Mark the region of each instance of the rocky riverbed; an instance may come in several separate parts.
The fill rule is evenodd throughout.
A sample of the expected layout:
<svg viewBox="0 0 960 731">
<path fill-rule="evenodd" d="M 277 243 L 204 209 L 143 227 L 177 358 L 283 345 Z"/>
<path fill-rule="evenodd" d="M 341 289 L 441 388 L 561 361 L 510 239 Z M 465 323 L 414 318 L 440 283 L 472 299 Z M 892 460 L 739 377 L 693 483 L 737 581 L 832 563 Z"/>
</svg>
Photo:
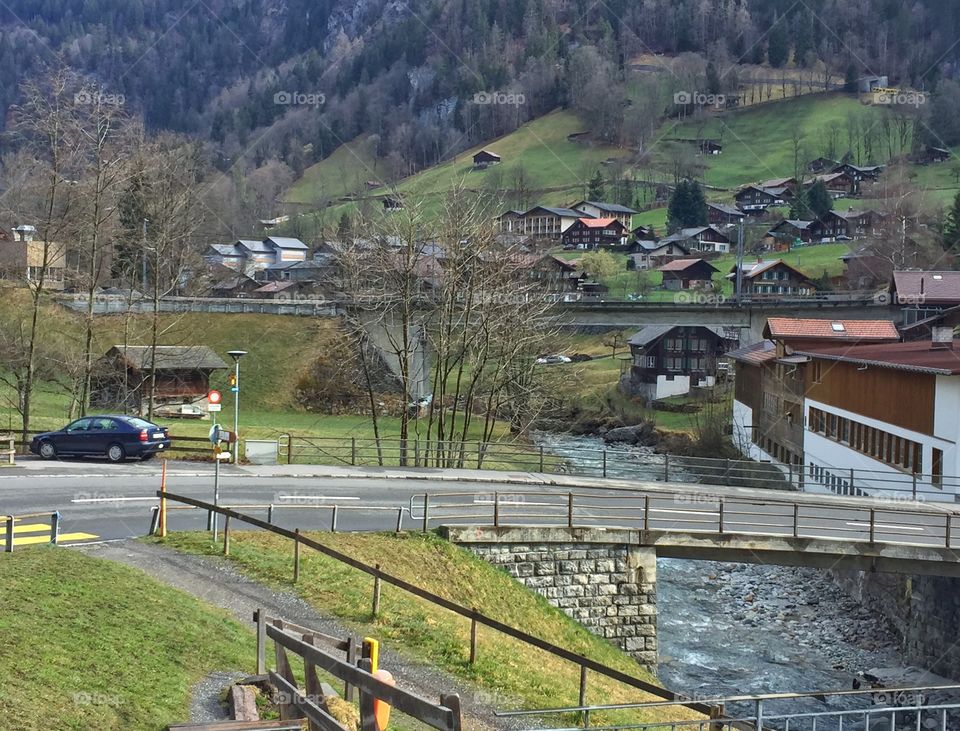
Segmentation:
<svg viewBox="0 0 960 731">
<path fill-rule="evenodd" d="M 658 626 L 661 680 L 669 687 L 699 697 L 762 693 L 848 690 L 858 672 L 879 666 L 895 667 L 901 664 L 895 633 L 884 619 L 869 612 L 844 593 L 824 570 L 664 559 L 658 562 Z M 777 709 L 818 710 L 864 707 L 862 700 L 832 700 L 827 704 L 821 702 L 780 704 Z"/>
</svg>

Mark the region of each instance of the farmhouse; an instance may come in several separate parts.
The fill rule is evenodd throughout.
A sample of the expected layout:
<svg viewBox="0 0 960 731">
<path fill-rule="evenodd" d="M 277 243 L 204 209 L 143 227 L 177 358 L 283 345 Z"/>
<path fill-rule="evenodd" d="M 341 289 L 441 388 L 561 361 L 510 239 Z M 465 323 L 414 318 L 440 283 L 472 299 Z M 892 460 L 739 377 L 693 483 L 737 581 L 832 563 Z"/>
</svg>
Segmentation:
<svg viewBox="0 0 960 731">
<path fill-rule="evenodd" d="M 859 191 L 858 180 L 851 175 L 845 172 L 833 172 L 831 173 L 817 175 L 804 183 L 805 190 L 809 190 L 812 186 L 818 182 L 822 182 L 832 197 L 837 198 L 856 195 Z"/>
<path fill-rule="evenodd" d="M 718 270 L 702 258 L 693 259 L 677 259 L 668 262 L 657 269 L 662 273 L 663 278 L 662 285 L 665 290 L 678 290 L 711 285 L 713 276 Z"/>
<path fill-rule="evenodd" d="M 838 161 L 824 157 L 819 157 L 807 163 L 807 171 L 811 173 L 817 174 L 835 171 L 837 167 L 842 164 Z"/>
<path fill-rule="evenodd" d="M 622 247 L 626 244 L 628 230 L 620 221 L 614 218 L 580 218 L 562 233 L 561 240 L 564 246 L 581 249 L 590 249 Z"/>
<path fill-rule="evenodd" d="M 149 346 L 114 345 L 96 364 L 91 392 L 91 405 L 95 408 L 143 415 L 148 411 L 151 383 L 155 382 L 154 393 L 154 406 L 193 403 L 204 399 L 210 388 L 210 376 L 214 371 L 228 368 L 227 364 L 209 347 L 200 345 L 186 346 L 157 346 L 155 350 Z"/>
<path fill-rule="evenodd" d="M 480 169 L 484 169 L 489 166 L 499 164 L 501 161 L 501 156 L 488 150 L 484 149 L 473 155 L 473 163 L 475 168 Z"/>
<path fill-rule="evenodd" d="M 687 248 L 676 242 L 636 241 L 631 247 L 626 266 L 628 270 L 644 270 L 661 266 L 672 259 L 689 256 L 690 252 Z"/>
<path fill-rule="evenodd" d="M 750 295 L 793 295 L 808 296 L 815 292 L 815 286 L 804 273 L 779 259 L 765 261 L 759 258 L 757 262 L 744 262 L 742 269 L 742 285 L 741 294 Z M 727 276 L 728 279 L 735 281 L 737 277 L 737 269 L 735 265 Z"/>
<path fill-rule="evenodd" d="M 48 290 L 61 290 L 65 288 L 66 258 L 67 250 L 64 244 L 53 242 L 45 242 L 36 238 L 36 229 L 31 225 L 20 225 L 13 229 L 14 238 L 0 237 L 0 276 L 17 281 L 26 282 L 28 286 L 35 286 L 43 278 L 43 287 Z"/>
<path fill-rule="evenodd" d="M 872 166 L 860 166 L 847 162 L 838 165 L 832 169 L 831 173 L 844 173 L 851 177 L 857 183 L 866 180 L 874 180 L 878 179 L 883 170 L 883 166 L 876 165 Z"/>
<path fill-rule="evenodd" d="M 817 232 L 822 240 L 855 240 L 878 236 L 882 233 L 882 227 L 886 217 L 882 213 L 871 210 L 855 210 L 851 209 L 845 212 L 831 211 L 824 215 L 817 223 Z"/>
<path fill-rule="evenodd" d="M 779 244 L 788 246 L 798 241 L 804 243 L 810 243 L 815 239 L 818 229 L 816 222 L 803 220 L 784 219 L 768 231 L 766 235 Z"/>
<path fill-rule="evenodd" d="M 625 392 L 651 401 L 689 393 L 691 387 L 707 388 L 715 385 L 718 359 L 728 350 L 732 341 L 727 340 L 724 329 L 704 326 L 649 325 L 642 328 L 627 341 L 631 350 L 631 358 L 629 370 L 621 376 L 620 387 Z"/>
<path fill-rule="evenodd" d="M 728 253 L 732 242 L 729 237 L 714 226 L 701 226 L 703 227 L 684 228 L 662 239 L 660 243 L 678 243 L 690 251 L 721 253 Z"/>
<path fill-rule="evenodd" d="M 708 215 L 708 223 L 715 226 L 720 225 L 738 224 L 745 218 L 745 214 L 736 207 L 716 203 L 707 203 Z"/>
<path fill-rule="evenodd" d="M 749 185 L 738 191 L 734 197 L 737 207 L 745 213 L 761 213 L 771 206 L 778 206 L 785 205 L 786 200 L 789 196 L 787 188 L 783 187 L 769 188 L 764 188 L 754 185 Z"/>
<path fill-rule="evenodd" d="M 581 201 L 573 206 L 574 209 L 583 213 L 592 218 L 614 218 L 620 222 L 628 232 L 632 227 L 632 217 L 639 212 L 631 208 L 617 204 L 594 201 Z"/>
</svg>

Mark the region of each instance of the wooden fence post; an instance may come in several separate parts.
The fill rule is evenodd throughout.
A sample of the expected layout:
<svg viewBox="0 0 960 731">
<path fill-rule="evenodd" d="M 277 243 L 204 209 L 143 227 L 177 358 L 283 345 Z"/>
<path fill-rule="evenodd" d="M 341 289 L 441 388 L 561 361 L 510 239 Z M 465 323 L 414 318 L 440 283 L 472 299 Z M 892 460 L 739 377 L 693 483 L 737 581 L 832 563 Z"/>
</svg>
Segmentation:
<svg viewBox="0 0 960 731">
<path fill-rule="evenodd" d="M 381 579 L 379 575 L 380 568 L 380 564 L 376 564 L 375 569 L 377 572 L 374 577 L 373 593 L 372 608 L 372 616 L 375 620 L 379 616 L 380 612 L 381 594 L 382 588 L 381 583 Z"/>
<path fill-rule="evenodd" d="M 12 552 L 14 547 L 14 531 L 16 518 L 12 515 L 8 515 L 6 521 L 6 535 L 5 548 L 6 552 Z"/>
<path fill-rule="evenodd" d="M 287 465 L 292 464 L 293 460 L 293 436 L 288 434 L 287 443 Z"/>
<path fill-rule="evenodd" d="M 361 719 L 360 727 L 360 731 L 378 731 L 374 708 L 374 696 L 361 690 L 360 692 L 359 707 Z M 359 662 L 359 667 L 368 673 L 372 672 L 372 664 L 370 658 L 361 658 Z"/>
<path fill-rule="evenodd" d="M 300 528 L 295 529 L 294 550 L 294 567 L 293 582 L 296 583 L 299 581 L 300 573 Z"/>
<path fill-rule="evenodd" d="M 351 436 L 351 465 L 356 466 L 357 453 L 356 444 L 356 438 Z"/>
<path fill-rule="evenodd" d="M 587 695 L 587 668 L 585 665 L 581 665 L 580 670 L 580 676 L 578 700 L 578 705 L 582 707 L 586 705 Z M 589 711 L 583 711 L 581 716 L 584 727 L 589 724 Z"/>
<path fill-rule="evenodd" d="M 316 666 L 304 656 L 304 681 L 307 700 L 321 706 L 323 693 L 316 669 Z M 312 646 L 316 646 L 315 636 L 311 635 L 302 635 L 303 642 Z M 312 721 L 308 721 L 308 731 L 321 731 L 321 727 Z"/>
<path fill-rule="evenodd" d="M 451 727 L 448 731 L 461 731 L 462 727 L 462 714 L 460 697 L 456 694 L 442 694 L 440 698 L 441 705 L 449 709 L 453 712 L 453 717 Z"/>
<path fill-rule="evenodd" d="M 352 636 L 347 636 L 346 661 L 349 665 L 357 666 L 357 639 Z M 355 689 L 350 683 L 344 682 L 344 699 L 349 702 L 354 702 Z"/>
<path fill-rule="evenodd" d="M 331 514 L 331 525 L 330 530 L 333 534 L 337 532 L 337 528 L 338 506 L 333 504 Z"/>
<path fill-rule="evenodd" d="M 229 556 L 230 546 L 230 514 L 225 517 L 223 540 L 223 552 L 224 556 Z"/>
<path fill-rule="evenodd" d="M 257 656 L 256 675 L 266 675 L 266 662 L 265 658 L 266 652 L 266 616 L 264 608 L 260 607 L 254 612 L 254 618 L 257 624 Z"/>
<path fill-rule="evenodd" d="M 478 624 L 475 615 L 471 620 L 470 647 L 470 653 L 469 662 L 472 666 L 476 661 L 477 655 L 477 640 Z M 478 611 L 474 608 L 474 615 Z"/>
<path fill-rule="evenodd" d="M 422 532 L 428 532 L 429 516 L 429 493 L 424 493 L 423 507 Z"/>
</svg>

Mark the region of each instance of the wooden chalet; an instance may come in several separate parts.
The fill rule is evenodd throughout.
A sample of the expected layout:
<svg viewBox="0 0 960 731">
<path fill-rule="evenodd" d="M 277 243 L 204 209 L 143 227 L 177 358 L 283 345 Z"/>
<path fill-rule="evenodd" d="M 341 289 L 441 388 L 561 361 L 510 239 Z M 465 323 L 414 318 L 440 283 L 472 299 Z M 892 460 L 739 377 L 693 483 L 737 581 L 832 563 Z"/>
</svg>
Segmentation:
<svg viewBox="0 0 960 731">
<path fill-rule="evenodd" d="M 808 296 L 814 294 L 816 287 L 805 273 L 779 259 L 767 260 L 759 259 L 755 262 L 744 262 L 742 269 L 742 285 L 741 294 L 746 295 L 775 296 Z M 737 276 L 737 267 L 733 266 L 726 277 L 735 283 Z"/>
<path fill-rule="evenodd" d="M 473 163 L 475 168 L 480 169 L 484 169 L 489 166 L 499 164 L 502 160 L 501 156 L 491 151 L 484 149 L 473 155 Z"/>
<path fill-rule="evenodd" d="M 580 218 L 562 233 L 561 240 L 564 247 L 583 249 L 616 248 L 625 246 L 628 236 L 628 230 L 620 221 L 614 218 Z"/>
<path fill-rule="evenodd" d="M 692 259 L 675 259 L 664 264 L 656 270 L 662 273 L 662 287 L 667 290 L 675 291 L 712 285 L 713 275 L 720 271 L 701 257 Z"/>
</svg>

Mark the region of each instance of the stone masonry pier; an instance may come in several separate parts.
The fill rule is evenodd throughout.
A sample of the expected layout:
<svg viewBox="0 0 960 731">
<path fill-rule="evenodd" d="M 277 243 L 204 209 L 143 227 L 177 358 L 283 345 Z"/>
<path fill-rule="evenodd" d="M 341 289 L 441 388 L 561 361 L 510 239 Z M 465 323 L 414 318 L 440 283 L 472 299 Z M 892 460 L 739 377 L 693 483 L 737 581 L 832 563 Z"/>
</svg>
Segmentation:
<svg viewBox="0 0 960 731">
<path fill-rule="evenodd" d="M 502 569 L 595 634 L 606 639 L 632 655 L 644 667 L 655 672 L 657 663 L 656 607 L 656 548 L 636 546 L 635 533 L 627 530 L 585 528 L 523 527 L 501 528 L 449 527 L 444 529 L 448 539 L 467 548 L 490 563 Z"/>
</svg>

